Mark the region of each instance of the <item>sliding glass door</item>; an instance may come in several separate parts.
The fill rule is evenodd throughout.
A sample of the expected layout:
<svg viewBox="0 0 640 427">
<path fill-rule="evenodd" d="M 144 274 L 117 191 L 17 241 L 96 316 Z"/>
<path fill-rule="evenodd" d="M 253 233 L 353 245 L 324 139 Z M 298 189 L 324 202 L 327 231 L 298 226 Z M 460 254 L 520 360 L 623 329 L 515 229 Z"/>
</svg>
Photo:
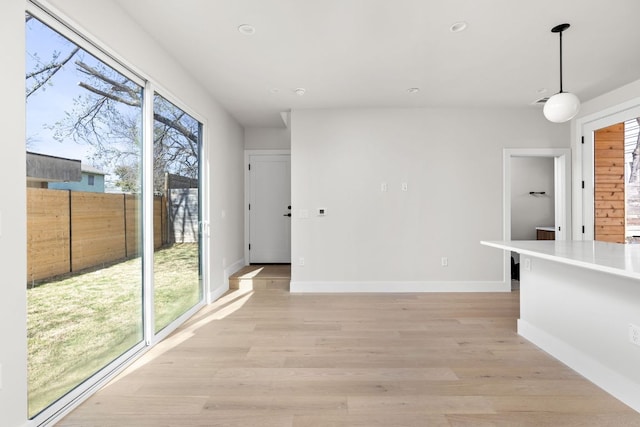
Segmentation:
<svg viewBox="0 0 640 427">
<path fill-rule="evenodd" d="M 28 396 L 29 418 L 47 419 L 148 344 L 153 344 L 203 302 L 201 225 L 202 221 L 201 160 L 203 125 L 195 116 L 154 90 L 151 85 L 44 13 L 36 9 L 25 15 L 27 127 L 26 156 L 28 274 L 26 278 L 28 309 Z"/>
</svg>

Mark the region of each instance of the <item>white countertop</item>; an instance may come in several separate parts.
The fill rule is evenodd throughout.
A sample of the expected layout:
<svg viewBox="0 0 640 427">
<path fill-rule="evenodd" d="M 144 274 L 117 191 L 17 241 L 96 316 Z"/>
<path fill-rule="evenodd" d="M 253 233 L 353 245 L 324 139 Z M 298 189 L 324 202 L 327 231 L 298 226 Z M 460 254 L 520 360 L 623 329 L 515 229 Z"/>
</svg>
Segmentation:
<svg viewBox="0 0 640 427">
<path fill-rule="evenodd" d="M 481 241 L 483 245 L 516 252 L 521 254 L 585 268 L 640 280 L 640 244 L 622 244 L 593 241 L 562 241 L 540 240 L 538 241 Z"/>
<path fill-rule="evenodd" d="M 555 227 L 553 226 L 540 226 L 536 227 L 536 230 L 540 230 L 544 231 L 555 232 Z"/>
</svg>

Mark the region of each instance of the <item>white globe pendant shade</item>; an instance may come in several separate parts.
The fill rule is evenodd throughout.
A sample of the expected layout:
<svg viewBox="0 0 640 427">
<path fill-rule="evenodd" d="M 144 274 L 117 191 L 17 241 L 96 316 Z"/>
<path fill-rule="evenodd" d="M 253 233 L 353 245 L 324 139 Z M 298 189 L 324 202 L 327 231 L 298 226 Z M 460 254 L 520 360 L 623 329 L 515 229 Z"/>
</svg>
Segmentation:
<svg viewBox="0 0 640 427">
<path fill-rule="evenodd" d="M 552 96 L 544 105 L 543 112 L 545 117 L 550 121 L 556 123 L 563 123 L 568 121 L 575 117 L 579 111 L 581 104 L 577 96 L 571 93 L 565 92 L 561 92 Z"/>
</svg>

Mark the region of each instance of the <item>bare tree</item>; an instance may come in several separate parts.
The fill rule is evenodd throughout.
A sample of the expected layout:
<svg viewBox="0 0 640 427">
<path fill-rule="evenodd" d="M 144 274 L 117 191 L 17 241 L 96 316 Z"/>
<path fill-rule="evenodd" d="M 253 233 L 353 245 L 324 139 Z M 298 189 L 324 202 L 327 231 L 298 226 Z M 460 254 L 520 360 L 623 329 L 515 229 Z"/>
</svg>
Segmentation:
<svg viewBox="0 0 640 427">
<path fill-rule="evenodd" d="M 143 101 L 142 87 L 107 65 L 97 60 L 89 62 L 85 57 L 86 53 L 77 46 L 70 43 L 69 51 L 64 54 L 54 51 L 47 60 L 42 60 L 35 51 L 30 54 L 34 65 L 26 74 L 26 99 L 56 83 L 54 77 L 66 66 L 73 64 L 82 79 L 78 84 L 86 92 L 74 100 L 73 111 L 66 111 L 63 119 L 48 126 L 53 130 L 56 139 L 62 141 L 71 139 L 79 143 L 91 145 L 94 149 L 94 161 L 114 171 L 123 185 L 130 191 L 132 170 L 139 170 L 141 135 L 141 116 L 139 112 Z M 182 110 L 156 95 L 154 105 L 154 172 L 156 189 L 163 188 L 164 173 L 169 172 L 197 179 L 199 144 L 199 124 Z M 24 22 L 35 18 L 27 14 Z"/>
</svg>

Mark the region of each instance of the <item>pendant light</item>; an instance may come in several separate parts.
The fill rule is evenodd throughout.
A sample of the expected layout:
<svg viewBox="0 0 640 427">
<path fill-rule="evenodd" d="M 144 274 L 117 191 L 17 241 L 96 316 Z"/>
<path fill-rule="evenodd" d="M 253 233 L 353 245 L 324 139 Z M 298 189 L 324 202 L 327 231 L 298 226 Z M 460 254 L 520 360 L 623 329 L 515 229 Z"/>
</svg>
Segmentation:
<svg viewBox="0 0 640 427">
<path fill-rule="evenodd" d="M 550 97 L 545 104 L 543 110 L 544 116 L 550 121 L 556 123 L 562 123 L 570 120 L 576 116 L 580 108 L 580 101 L 577 96 L 571 93 L 563 91 L 562 56 L 562 34 L 571 24 L 565 23 L 555 26 L 550 31 L 554 33 L 559 33 L 560 51 L 560 92 Z"/>
</svg>

